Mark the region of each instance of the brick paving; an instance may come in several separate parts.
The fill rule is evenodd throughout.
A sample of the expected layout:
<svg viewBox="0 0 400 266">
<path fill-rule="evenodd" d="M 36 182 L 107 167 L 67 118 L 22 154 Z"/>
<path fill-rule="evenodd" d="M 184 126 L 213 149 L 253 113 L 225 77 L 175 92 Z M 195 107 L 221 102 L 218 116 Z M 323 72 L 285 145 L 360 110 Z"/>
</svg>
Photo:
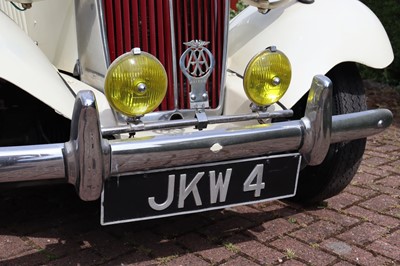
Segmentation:
<svg viewBox="0 0 400 266">
<path fill-rule="evenodd" d="M 364 159 L 358 173 L 348 188 L 319 207 L 305 209 L 276 201 L 192 215 L 103 227 L 99 226 L 99 202 L 80 202 L 71 186 L 58 186 L 14 189 L 10 191 L 0 192 L 0 265 L 185 265 L 368 265 L 400 265 L 400 119 L 396 116 L 396 121 L 388 131 L 369 139 Z M 376 91 L 368 93 L 371 107 L 383 106 L 376 98 Z M 393 110 L 393 94 L 384 100 Z M 395 115 L 399 114 L 398 105 L 394 105 Z M 387 95 L 385 88 L 381 88 L 383 95 Z"/>
</svg>

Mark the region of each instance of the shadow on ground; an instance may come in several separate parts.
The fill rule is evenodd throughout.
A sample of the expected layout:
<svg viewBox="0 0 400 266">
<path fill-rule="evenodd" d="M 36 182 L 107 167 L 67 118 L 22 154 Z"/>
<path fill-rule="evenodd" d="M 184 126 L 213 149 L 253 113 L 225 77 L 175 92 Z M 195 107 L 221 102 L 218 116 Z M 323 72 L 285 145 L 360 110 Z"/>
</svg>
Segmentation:
<svg viewBox="0 0 400 266">
<path fill-rule="evenodd" d="M 0 243 L 9 241 L 10 245 L 9 258 L 3 258 L 2 265 L 20 265 L 49 264 L 74 264 L 79 263 L 83 265 L 108 263 L 119 264 L 118 258 L 124 257 L 120 262 L 126 264 L 142 262 L 146 265 L 151 264 L 161 264 L 188 252 L 188 245 L 191 252 L 199 253 L 213 251 L 218 258 L 210 259 L 214 262 L 234 255 L 235 251 L 233 246 L 254 238 L 254 234 L 261 235 L 271 239 L 286 232 L 288 228 L 296 226 L 289 222 L 287 217 L 299 214 L 304 210 L 276 202 L 259 204 L 257 209 L 246 206 L 204 213 L 103 227 L 99 225 L 100 216 L 99 212 L 100 202 L 87 203 L 80 201 L 72 187 L 63 185 L 47 187 L 21 188 L 16 190 L 3 192 L 0 201 L 0 211 L 3 215 L 0 221 Z M 271 228 L 265 228 L 261 224 L 276 220 L 276 232 L 270 232 Z"/>
</svg>

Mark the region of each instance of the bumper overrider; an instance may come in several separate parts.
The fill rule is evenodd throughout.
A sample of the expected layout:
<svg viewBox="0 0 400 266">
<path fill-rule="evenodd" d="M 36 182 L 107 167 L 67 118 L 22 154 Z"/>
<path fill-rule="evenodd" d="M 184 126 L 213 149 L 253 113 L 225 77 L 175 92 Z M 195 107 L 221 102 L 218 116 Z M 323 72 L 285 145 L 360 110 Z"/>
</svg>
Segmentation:
<svg viewBox="0 0 400 266">
<path fill-rule="evenodd" d="M 97 200 L 102 192 L 104 181 L 111 177 L 155 169 L 162 169 L 235 159 L 298 151 L 302 156 L 302 162 L 311 165 L 319 165 L 326 155 L 330 144 L 367 137 L 378 133 L 390 126 L 393 118 L 392 113 L 386 109 L 380 109 L 348 114 L 332 116 L 332 89 L 331 82 L 326 76 L 315 76 L 312 83 L 304 117 L 298 120 L 268 124 L 263 127 L 205 130 L 181 134 L 156 136 L 148 138 L 108 140 L 102 137 L 105 133 L 124 131 L 117 129 L 104 129 L 100 127 L 99 116 L 94 95 L 89 91 L 82 91 L 77 95 L 72 119 L 70 140 L 66 143 L 11 147 L 0 147 L 0 183 L 31 181 L 63 180 L 74 185 L 81 199 L 86 201 Z M 237 116 L 224 116 L 208 119 L 199 115 L 192 121 L 169 121 L 170 125 L 177 126 L 192 124 L 203 129 L 208 123 L 232 122 L 244 119 Z M 253 113 L 248 119 L 262 118 L 263 114 Z M 151 124 L 146 127 L 152 129 Z"/>
</svg>

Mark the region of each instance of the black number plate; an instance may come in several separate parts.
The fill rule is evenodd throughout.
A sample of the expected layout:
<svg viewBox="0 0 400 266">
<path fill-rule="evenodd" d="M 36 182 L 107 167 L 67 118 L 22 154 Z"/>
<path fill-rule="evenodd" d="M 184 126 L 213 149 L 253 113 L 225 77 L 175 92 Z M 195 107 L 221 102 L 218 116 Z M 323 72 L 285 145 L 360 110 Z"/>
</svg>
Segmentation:
<svg viewBox="0 0 400 266">
<path fill-rule="evenodd" d="M 109 178 L 105 183 L 101 203 L 101 223 L 104 225 L 150 219 L 197 212 L 222 208 L 232 206 L 290 197 L 295 195 L 298 175 L 300 167 L 301 155 L 293 154 L 264 157 L 242 160 L 237 160 L 167 169 Z"/>
</svg>

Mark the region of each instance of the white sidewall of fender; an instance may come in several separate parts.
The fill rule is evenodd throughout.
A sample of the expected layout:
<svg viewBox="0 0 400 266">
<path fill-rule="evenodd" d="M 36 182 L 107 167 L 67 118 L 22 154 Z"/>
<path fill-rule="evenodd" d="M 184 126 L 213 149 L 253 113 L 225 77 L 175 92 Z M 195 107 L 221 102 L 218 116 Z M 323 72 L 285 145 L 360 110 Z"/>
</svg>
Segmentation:
<svg viewBox="0 0 400 266">
<path fill-rule="evenodd" d="M 64 74 L 61 75 L 65 81 L 76 94 L 80 91 L 85 90 L 89 90 L 93 92 L 95 96 L 100 118 L 100 123 L 102 127 L 113 127 L 118 126 L 118 122 L 115 117 L 113 112 L 104 94 L 96 89 L 74 78 Z"/>
<path fill-rule="evenodd" d="M 59 69 L 72 73 L 77 60 L 78 59 L 75 8 L 74 0 L 66 0 L 36 1 L 33 3 L 33 7 L 23 12 L 19 11 L 8 1 L 0 1 L 0 9 L 17 23 L 31 38 L 38 46 L 52 63 Z M 28 0 L 24 0 L 21 2 L 29 2 Z"/>
<path fill-rule="evenodd" d="M 246 9 L 241 14 L 231 21 L 228 46 L 228 68 L 243 75 L 247 64 L 253 56 L 267 47 L 275 46 L 287 55 L 291 63 L 293 73 L 290 87 L 281 101 L 288 108 L 292 107 L 308 90 L 311 84 L 312 77 L 317 74 L 326 74 L 331 68 L 340 63 L 348 61 L 357 62 L 375 68 L 383 68 L 389 65 L 393 59 L 393 51 L 386 33 L 378 18 L 363 4 L 356 0 L 320 0 L 308 5 L 302 4 L 296 1 L 290 0 L 287 6 L 272 10 L 266 15 L 259 14 L 257 9 L 252 7 Z M 229 94 L 242 94 L 234 91 L 243 89 L 241 81 L 239 85 L 231 79 L 236 79 L 228 74 L 227 81 L 227 101 L 230 97 Z M 237 105 L 228 103 L 225 112 L 230 113 L 238 112 Z"/>
<path fill-rule="evenodd" d="M 59 113 L 68 118 L 72 118 L 72 112 L 75 99 L 73 94 L 66 85 L 59 75 L 57 71 L 44 54 L 22 30 L 8 17 L 4 13 L 0 12 L 0 56 L 1 60 L 0 65 L 0 77 L 14 84 L 53 108 Z"/>
<path fill-rule="evenodd" d="M 38 46 L 55 66 L 59 69 L 72 73 L 78 57 L 77 39 L 75 17 L 75 6 L 73 0 L 53 0 L 49 1 L 41 1 L 34 3 L 33 8 L 26 11 L 26 19 L 29 35 L 34 41 L 38 43 Z"/>
</svg>

